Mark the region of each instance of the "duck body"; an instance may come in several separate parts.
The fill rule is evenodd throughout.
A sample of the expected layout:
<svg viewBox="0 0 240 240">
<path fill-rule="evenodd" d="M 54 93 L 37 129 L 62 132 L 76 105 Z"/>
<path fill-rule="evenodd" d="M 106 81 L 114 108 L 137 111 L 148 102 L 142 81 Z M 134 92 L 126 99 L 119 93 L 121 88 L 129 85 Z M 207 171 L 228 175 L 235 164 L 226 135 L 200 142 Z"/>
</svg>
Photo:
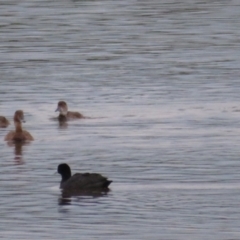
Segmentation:
<svg viewBox="0 0 240 240">
<path fill-rule="evenodd" d="M 60 185 L 60 188 L 66 191 L 81 191 L 102 190 L 107 190 L 112 181 L 109 180 L 105 177 L 100 174 L 96 173 L 76 173 L 73 175 L 71 175 L 71 170 L 69 166 L 67 164 L 63 163 L 58 166 L 58 173 L 61 174 L 62 178 Z"/>
<path fill-rule="evenodd" d="M 22 129 L 22 125 L 21 122 L 24 122 L 24 115 L 22 110 L 18 110 L 15 112 L 14 119 L 15 129 L 14 131 L 10 131 L 5 137 L 4 140 L 10 142 L 23 142 L 30 141 L 34 140 L 34 139 L 31 134 L 27 131 Z"/>
<path fill-rule="evenodd" d="M 1 116 L 0 117 L 0 127 L 2 128 L 4 128 L 9 127 L 7 126 L 11 123 L 5 118 L 7 117 Z"/>
<path fill-rule="evenodd" d="M 84 117 L 81 113 L 77 112 L 68 111 L 67 114 L 67 119 L 75 119 L 84 118 Z"/>
<path fill-rule="evenodd" d="M 71 120 L 77 119 L 84 118 L 84 117 L 81 113 L 77 112 L 68 111 L 68 107 L 66 102 L 64 101 L 59 101 L 58 104 L 56 111 L 59 111 L 60 112 L 58 118 L 59 121 L 62 122 L 66 121 Z"/>
<path fill-rule="evenodd" d="M 11 131 L 5 136 L 4 140 L 7 141 L 20 142 L 33 141 L 34 139 L 31 134 L 27 131 L 25 130 L 20 131 L 22 132 L 16 131 Z"/>
</svg>

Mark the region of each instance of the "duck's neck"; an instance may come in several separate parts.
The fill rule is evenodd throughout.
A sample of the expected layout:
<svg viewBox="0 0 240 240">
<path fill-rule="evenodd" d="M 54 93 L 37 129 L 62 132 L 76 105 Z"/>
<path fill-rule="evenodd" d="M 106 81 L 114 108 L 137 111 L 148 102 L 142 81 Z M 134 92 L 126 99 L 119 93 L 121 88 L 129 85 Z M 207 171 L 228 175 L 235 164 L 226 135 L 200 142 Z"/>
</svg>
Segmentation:
<svg viewBox="0 0 240 240">
<path fill-rule="evenodd" d="M 18 132 L 22 132 L 23 131 L 22 128 L 21 122 L 17 121 L 14 122 L 15 126 L 15 131 Z"/>
<path fill-rule="evenodd" d="M 60 115 L 65 116 L 67 116 L 68 110 L 67 108 L 61 108 L 60 111 Z"/>
<path fill-rule="evenodd" d="M 62 177 L 61 184 L 65 182 L 70 178 L 71 178 L 71 170 L 70 172 L 62 174 Z"/>
<path fill-rule="evenodd" d="M 61 122 L 63 122 L 67 121 L 67 115 L 63 115 L 61 112 L 58 117 L 58 120 Z"/>
</svg>

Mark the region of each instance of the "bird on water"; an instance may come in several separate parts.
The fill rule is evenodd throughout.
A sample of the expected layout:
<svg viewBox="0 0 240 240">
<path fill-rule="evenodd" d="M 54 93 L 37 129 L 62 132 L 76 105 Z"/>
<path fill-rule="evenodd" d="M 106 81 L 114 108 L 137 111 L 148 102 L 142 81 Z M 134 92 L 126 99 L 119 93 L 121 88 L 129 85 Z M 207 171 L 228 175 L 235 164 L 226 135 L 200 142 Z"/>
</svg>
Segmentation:
<svg viewBox="0 0 240 240">
<path fill-rule="evenodd" d="M 1 116 L 0 117 L 0 128 L 4 128 L 9 127 L 7 126 L 11 123 L 5 118 L 7 117 Z"/>
<path fill-rule="evenodd" d="M 73 175 L 71 175 L 71 170 L 68 164 L 64 163 L 63 163 L 58 166 L 58 172 L 62 177 L 62 179 L 60 183 L 60 188 L 65 191 L 85 191 L 104 190 L 108 190 L 108 186 L 110 185 L 112 181 L 108 180 L 108 179 L 100 174 L 96 173 L 76 173 Z"/>
<path fill-rule="evenodd" d="M 77 119 L 84 118 L 84 117 L 81 113 L 77 112 L 68 111 L 68 107 L 66 102 L 64 101 L 59 101 L 58 104 L 57 109 L 54 111 L 57 112 L 58 110 L 59 114 L 58 118 L 59 122 L 63 122 L 65 121 Z"/>
<path fill-rule="evenodd" d="M 34 139 L 31 134 L 27 131 L 22 129 L 22 122 L 25 122 L 24 118 L 24 114 L 22 110 L 17 110 L 14 115 L 14 120 L 15 130 L 11 131 L 5 136 L 4 140 L 10 142 L 26 142 L 34 140 Z"/>
</svg>

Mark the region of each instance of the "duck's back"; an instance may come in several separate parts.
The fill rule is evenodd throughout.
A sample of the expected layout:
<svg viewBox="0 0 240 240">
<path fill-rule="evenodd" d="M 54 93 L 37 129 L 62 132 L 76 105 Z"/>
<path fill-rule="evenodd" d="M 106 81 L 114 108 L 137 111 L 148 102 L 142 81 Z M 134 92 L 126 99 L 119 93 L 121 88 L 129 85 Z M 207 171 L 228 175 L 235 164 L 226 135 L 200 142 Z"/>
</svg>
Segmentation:
<svg viewBox="0 0 240 240">
<path fill-rule="evenodd" d="M 24 130 L 23 129 L 22 135 L 23 133 L 23 139 L 24 137 L 25 141 L 30 141 L 34 140 L 34 139 L 30 133 L 28 131 Z"/>
<path fill-rule="evenodd" d="M 65 190 L 84 190 L 99 189 L 103 189 L 108 187 L 112 181 L 107 180 L 107 178 L 102 176 L 101 174 L 93 173 L 86 173 L 80 174 L 82 173 L 76 173 L 69 179 L 65 182 L 61 184 L 61 188 L 62 188 Z"/>
<path fill-rule="evenodd" d="M 81 113 L 77 112 L 68 111 L 67 116 L 68 119 L 73 119 L 84 118 L 84 117 Z"/>
<path fill-rule="evenodd" d="M 4 140 L 7 141 L 12 141 L 14 139 L 15 131 L 11 131 L 5 136 Z"/>
<path fill-rule="evenodd" d="M 7 141 L 30 141 L 34 140 L 34 139 L 30 133 L 28 131 L 24 130 L 21 132 L 11 131 L 5 136 L 4 140 Z"/>
</svg>

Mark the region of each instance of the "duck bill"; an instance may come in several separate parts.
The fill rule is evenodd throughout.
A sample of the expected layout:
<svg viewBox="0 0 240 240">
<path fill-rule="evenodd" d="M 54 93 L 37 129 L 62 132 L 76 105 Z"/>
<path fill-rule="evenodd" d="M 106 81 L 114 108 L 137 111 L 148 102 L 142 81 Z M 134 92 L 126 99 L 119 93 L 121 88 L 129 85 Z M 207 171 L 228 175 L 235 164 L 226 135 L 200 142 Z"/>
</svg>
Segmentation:
<svg viewBox="0 0 240 240">
<path fill-rule="evenodd" d="M 54 111 L 56 112 L 60 112 L 60 110 L 61 110 L 59 106 L 58 106 L 56 110 Z"/>
</svg>

